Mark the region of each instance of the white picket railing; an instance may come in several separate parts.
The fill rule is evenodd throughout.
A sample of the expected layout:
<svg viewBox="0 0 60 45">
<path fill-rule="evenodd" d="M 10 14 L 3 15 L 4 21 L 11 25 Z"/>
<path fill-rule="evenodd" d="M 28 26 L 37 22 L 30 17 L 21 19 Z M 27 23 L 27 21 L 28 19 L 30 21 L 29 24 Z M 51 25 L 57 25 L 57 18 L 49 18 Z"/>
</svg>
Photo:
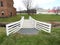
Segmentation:
<svg viewBox="0 0 60 45">
<path fill-rule="evenodd" d="M 36 22 L 36 29 L 45 31 L 46 32 L 51 33 L 51 24 L 43 22 L 37 21 Z"/>
<path fill-rule="evenodd" d="M 51 24 L 50 23 L 42 22 L 36 20 L 31 17 L 28 17 L 32 20 L 30 21 L 34 21 L 35 23 L 35 25 L 34 25 L 36 29 L 45 31 L 46 32 L 51 33 Z"/>
<path fill-rule="evenodd" d="M 6 25 L 6 30 L 7 36 L 12 33 L 14 33 L 18 31 L 22 28 L 24 17 L 22 17 L 20 21 L 14 22 Z"/>
</svg>

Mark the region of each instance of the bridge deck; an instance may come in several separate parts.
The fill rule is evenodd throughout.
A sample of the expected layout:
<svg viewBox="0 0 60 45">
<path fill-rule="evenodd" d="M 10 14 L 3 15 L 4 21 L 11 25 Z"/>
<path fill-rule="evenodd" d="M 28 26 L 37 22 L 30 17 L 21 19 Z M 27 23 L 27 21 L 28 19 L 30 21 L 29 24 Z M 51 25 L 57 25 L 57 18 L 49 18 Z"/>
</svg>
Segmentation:
<svg viewBox="0 0 60 45">
<path fill-rule="evenodd" d="M 30 20 L 25 19 L 23 23 L 23 28 L 34 28 L 35 23 Z"/>
<path fill-rule="evenodd" d="M 23 28 L 19 30 L 18 33 L 22 34 L 33 35 L 38 34 L 39 31 L 37 29 L 33 28 Z"/>
</svg>

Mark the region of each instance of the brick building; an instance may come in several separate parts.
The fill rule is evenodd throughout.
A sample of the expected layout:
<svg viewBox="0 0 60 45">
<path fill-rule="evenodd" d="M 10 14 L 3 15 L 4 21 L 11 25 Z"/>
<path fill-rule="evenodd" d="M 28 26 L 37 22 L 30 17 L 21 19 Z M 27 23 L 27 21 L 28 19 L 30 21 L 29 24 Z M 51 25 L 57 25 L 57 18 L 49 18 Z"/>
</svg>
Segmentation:
<svg viewBox="0 0 60 45">
<path fill-rule="evenodd" d="M 16 10 L 13 6 L 13 0 L 0 0 L 0 17 L 6 17 L 15 16 L 16 14 Z"/>
</svg>

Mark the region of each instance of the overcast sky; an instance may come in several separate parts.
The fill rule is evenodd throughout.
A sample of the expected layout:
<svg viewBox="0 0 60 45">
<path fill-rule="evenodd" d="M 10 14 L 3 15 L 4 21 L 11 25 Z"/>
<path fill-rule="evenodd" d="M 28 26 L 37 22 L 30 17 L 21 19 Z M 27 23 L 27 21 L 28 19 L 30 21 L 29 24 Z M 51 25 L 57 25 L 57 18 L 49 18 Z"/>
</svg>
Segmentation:
<svg viewBox="0 0 60 45">
<path fill-rule="evenodd" d="M 47 9 L 51 8 L 50 9 L 53 7 L 55 7 L 60 6 L 60 0 L 32 0 L 33 2 L 32 7 L 37 7 Z M 17 10 L 17 11 L 26 9 L 22 1 L 23 0 L 14 0 L 14 6 Z"/>
</svg>

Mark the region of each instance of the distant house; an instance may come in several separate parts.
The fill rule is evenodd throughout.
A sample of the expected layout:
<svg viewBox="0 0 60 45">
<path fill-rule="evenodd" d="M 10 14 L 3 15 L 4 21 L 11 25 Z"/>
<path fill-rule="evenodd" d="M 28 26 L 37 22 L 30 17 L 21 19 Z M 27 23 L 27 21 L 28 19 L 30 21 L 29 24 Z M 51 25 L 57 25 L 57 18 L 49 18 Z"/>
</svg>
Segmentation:
<svg viewBox="0 0 60 45">
<path fill-rule="evenodd" d="M 49 13 L 56 13 L 58 11 L 60 14 L 60 10 L 55 10 L 51 9 L 53 10 L 48 10 Z"/>
<path fill-rule="evenodd" d="M 54 13 L 58 10 L 54 10 L 52 9 L 53 10 L 48 10 L 49 13 Z"/>
<path fill-rule="evenodd" d="M 0 0 L 0 17 L 6 17 L 15 16 L 16 14 L 16 10 L 13 6 L 13 0 Z"/>
<path fill-rule="evenodd" d="M 39 8 L 37 9 L 36 10 L 36 14 L 44 14 L 48 13 L 48 10 L 40 8 Z"/>
<path fill-rule="evenodd" d="M 53 7 L 53 9 L 49 9 L 48 12 L 51 13 L 58 14 L 56 13 L 60 14 L 60 7 Z"/>
</svg>

